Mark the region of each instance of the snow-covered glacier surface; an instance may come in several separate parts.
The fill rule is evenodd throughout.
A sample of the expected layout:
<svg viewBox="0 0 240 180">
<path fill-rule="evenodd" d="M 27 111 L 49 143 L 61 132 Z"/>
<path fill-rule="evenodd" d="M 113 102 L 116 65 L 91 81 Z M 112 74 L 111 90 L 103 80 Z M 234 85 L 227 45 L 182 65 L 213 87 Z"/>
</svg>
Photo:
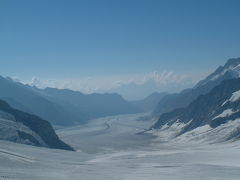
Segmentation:
<svg viewBox="0 0 240 180">
<path fill-rule="evenodd" d="M 58 135 L 66 142 L 73 146 L 78 151 L 74 152 L 60 150 L 56 150 L 12 143 L 7 141 L 0 141 L 0 179 L 43 180 L 118 180 L 198 180 L 239 180 L 240 176 L 240 164 L 239 160 L 240 154 L 240 143 L 237 141 L 233 142 L 209 143 L 199 142 L 196 137 L 198 133 L 206 135 L 208 131 L 213 132 L 208 128 L 203 128 L 181 137 L 172 141 L 164 142 L 159 137 L 155 137 L 152 133 L 137 134 L 152 125 L 153 121 L 138 120 L 141 115 L 124 115 L 93 120 L 86 125 L 67 128 L 61 128 L 57 130 Z M 222 129 L 225 129 L 232 126 L 229 125 Z"/>
</svg>

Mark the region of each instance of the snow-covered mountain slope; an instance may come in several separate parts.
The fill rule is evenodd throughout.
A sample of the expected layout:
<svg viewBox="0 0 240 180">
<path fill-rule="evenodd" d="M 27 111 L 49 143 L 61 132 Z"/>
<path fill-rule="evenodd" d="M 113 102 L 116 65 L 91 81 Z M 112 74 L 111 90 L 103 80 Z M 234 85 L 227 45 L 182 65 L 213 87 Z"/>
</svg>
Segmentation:
<svg viewBox="0 0 240 180">
<path fill-rule="evenodd" d="M 40 136 L 33 131 L 28 127 L 26 126 L 21 122 L 17 122 L 15 118 L 15 117 L 10 114 L 3 111 L 0 111 L 0 139 L 12 141 L 24 144 L 36 145 L 41 146 L 47 147 L 47 144 L 42 140 Z M 25 139 L 24 137 L 25 134 Z"/>
<path fill-rule="evenodd" d="M 178 108 L 182 108 L 186 107 L 200 95 L 203 95 L 211 91 L 215 86 L 219 85 L 222 81 L 230 79 L 238 78 L 240 74 L 240 58 L 237 58 L 233 59 L 229 59 L 225 65 L 224 66 L 220 66 L 215 72 L 211 74 L 205 79 L 199 82 L 196 86 L 191 89 L 189 89 L 185 90 L 178 94 L 170 94 L 161 99 L 153 113 L 154 116 L 158 116 L 164 113 L 170 112 Z"/>
<path fill-rule="evenodd" d="M 159 119 L 152 128 L 157 130 L 159 133 L 168 132 L 174 132 L 169 136 L 172 138 L 179 136 L 186 133 L 195 132 L 193 131 L 199 132 L 195 129 L 201 130 L 201 133 L 212 132 L 216 132 L 215 137 L 225 134 L 221 139 L 216 139 L 216 141 L 220 140 L 236 140 L 240 138 L 240 121 L 239 123 L 240 115 L 240 79 L 234 79 L 230 80 L 223 81 L 220 85 L 216 87 L 209 93 L 205 95 L 201 95 L 186 108 L 177 109 L 171 112 L 167 113 L 161 115 Z M 224 127 L 232 127 L 228 131 L 228 135 L 222 132 L 218 132 L 215 128 Z M 202 132 L 203 129 L 207 132 Z M 231 125 L 233 122 L 234 126 Z M 224 130 L 224 128 L 221 129 Z"/>
<path fill-rule="evenodd" d="M 5 102 L 1 100 L 0 101 L 0 139 L 5 140 L 13 141 L 14 142 L 32 145 L 37 146 L 41 146 L 45 147 L 63 149 L 68 150 L 72 150 L 74 149 L 60 140 L 51 126 L 50 123 L 34 115 L 19 111 L 12 108 Z"/>
<path fill-rule="evenodd" d="M 221 144 L 227 142 L 227 141 L 232 142 L 236 140 L 239 140 L 240 126 L 240 119 L 230 120 L 226 123 L 222 124 L 215 128 L 212 127 L 208 124 L 201 126 L 180 135 L 181 131 L 189 124 L 179 123 L 181 122 L 176 122 L 170 125 L 166 125 L 162 127 L 159 129 L 153 129 L 147 132 L 157 137 L 156 138 L 155 141 L 161 143 L 165 142 L 172 143 L 185 143 L 190 144 L 188 143 L 197 144 L 214 144 L 218 143 Z"/>
<path fill-rule="evenodd" d="M 201 86 L 205 85 L 214 81 L 217 81 L 222 79 L 224 80 L 230 78 L 228 77 L 235 78 L 239 78 L 240 76 L 240 58 L 232 58 L 234 59 L 229 59 L 225 65 L 224 66 L 220 66 L 215 72 L 211 74 L 203 80 L 198 83 L 195 87 L 196 88 L 200 86 Z"/>
<path fill-rule="evenodd" d="M 186 142 L 160 143 L 157 139 L 153 141 L 153 137 L 145 134 L 135 135 L 150 123 L 147 121 L 139 121 L 139 116 L 125 116 L 120 116 L 110 117 L 94 120 L 82 126 L 63 129 L 57 131 L 62 138 L 77 149 L 77 152 L 42 148 L 13 143 L 8 141 L 0 141 L 0 179 L 13 180 L 86 180 L 185 180 L 239 180 L 240 174 L 240 166 L 238 157 L 240 157 L 240 145 L 239 141 L 232 143 L 210 144 L 193 144 Z M 105 123 L 109 123 L 110 127 L 108 129 Z"/>
</svg>

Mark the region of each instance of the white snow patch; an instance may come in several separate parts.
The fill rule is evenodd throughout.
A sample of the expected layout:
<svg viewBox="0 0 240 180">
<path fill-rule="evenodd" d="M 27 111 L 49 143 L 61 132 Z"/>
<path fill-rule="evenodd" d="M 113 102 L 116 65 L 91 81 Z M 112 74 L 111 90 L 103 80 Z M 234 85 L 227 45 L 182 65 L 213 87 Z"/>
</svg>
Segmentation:
<svg viewBox="0 0 240 180">
<path fill-rule="evenodd" d="M 166 124 L 161 128 L 159 129 L 152 129 L 151 132 L 153 135 L 159 137 L 155 140 L 159 141 L 158 140 L 164 141 L 168 141 L 176 137 L 182 130 L 185 126 L 189 125 L 192 121 L 191 119 L 188 123 L 185 123 L 187 124 L 179 122 L 179 121 L 178 119 L 175 123 L 170 126 Z"/>
<path fill-rule="evenodd" d="M 239 90 L 235 92 L 234 92 L 229 100 L 229 101 L 234 102 L 240 99 L 240 90 Z"/>
<path fill-rule="evenodd" d="M 227 100 L 220 106 L 223 106 L 230 101 L 228 100 Z"/>
<path fill-rule="evenodd" d="M 231 69 L 237 72 L 239 76 L 240 72 L 240 64 Z"/>
<path fill-rule="evenodd" d="M 222 69 L 224 70 L 220 73 L 216 75 L 210 79 L 209 80 L 209 81 L 213 81 L 219 78 L 225 74 L 226 72 L 230 72 L 234 73 L 236 77 L 240 77 L 240 64 L 236 66 L 231 66 L 228 68 Z M 206 81 L 203 85 L 207 83 Z"/>
<path fill-rule="evenodd" d="M 222 76 L 228 71 L 232 69 L 230 68 L 228 69 L 224 69 L 221 73 L 216 75 L 209 80 L 212 81 L 213 81 Z"/>
<path fill-rule="evenodd" d="M 235 113 L 237 112 L 235 112 L 231 109 L 227 109 L 225 110 L 220 114 L 217 116 L 213 118 L 213 120 L 218 118 L 227 117 Z"/>
<path fill-rule="evenodd" d="M 234 139 L 234 135 L 235 133 L 235 136 L 238 131 L 240 135 L 240 119 L 235 119 L 237 120 L 232 120 L 215 128 L 212 128 L 208 125 L 202 126 L 192 130 L 174 139 L 173 141 L 177 142 L 181 142 L 181 143 L 185 142 L 202 143 L 212 143 L 225 142 L 225 141 Z"/>
</svg>

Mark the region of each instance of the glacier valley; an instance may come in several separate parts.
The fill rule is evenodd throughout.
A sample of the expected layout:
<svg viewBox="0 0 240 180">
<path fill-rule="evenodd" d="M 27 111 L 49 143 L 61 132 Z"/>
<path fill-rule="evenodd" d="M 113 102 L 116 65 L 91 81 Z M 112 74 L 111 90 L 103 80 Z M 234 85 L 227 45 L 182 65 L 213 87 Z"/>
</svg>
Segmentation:
<svg viewBox="0 0 240 180">
<path fill-rule="evenodd" d="M 240 141 L 231 142 L 226 141 L 218 143 L 221 138 L 212 135 L 216 131 L 220 131 L 216 134 L 231 132 L 231 128 L 236 127 L 237 121 L 229 123 L 217 129 L 212 129 L 208 127 L 203 127 L 178 137 L 170 139 L 172 135 L 185 125 L 183 124 L 175 124 L 160 131 L 160 133 L 148 131 L 147 133 L 141 133 L 153 124 L 155 120 L 145 120 L 141 118 L 147 114 L 136 114 L 134 115 L 128 115 L 114 116 L 92 120 L 88 123 L 84 125 L 65 128 L 56 127 L 56 131 L 60 138 L 70 145 L 75 148 L 76 152 L 38 147 L 14 143 L 6 141 L 0 141 L 0 179 L 29 180 L 35 179 L 38 180 L 48 179 L 55 180 L 96 180 L 100 179 L 109 180 L 123 180 L 127 179 L 134 180 L 173 180 L 178 179 L 191 180 L 193 179 L 198 180 L 202 179 L 217 180 L 239 179 L 240 175 L 240 166 L 238 157 L 240 157 Z M 161 138 L 161 133 L 168 139 L 166 140 Z"/>
</svg>

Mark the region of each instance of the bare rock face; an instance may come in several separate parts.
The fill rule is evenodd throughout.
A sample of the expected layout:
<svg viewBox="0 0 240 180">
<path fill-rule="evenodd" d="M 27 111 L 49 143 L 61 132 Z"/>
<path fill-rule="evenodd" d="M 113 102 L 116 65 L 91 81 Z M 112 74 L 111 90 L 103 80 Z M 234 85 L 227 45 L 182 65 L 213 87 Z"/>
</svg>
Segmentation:
<svg viewBox="0 0 240 180">
<path fill-rule="evenodd" d="M 49 122 L 43 120 L 37 116 L 26 113 L 12 108 L 4 101 L 0 100 L 0 139 L 5 140 L 7 140 L 19 143 L 45 147 L 60 149 L 69 150 L 74 150 L 71 147 L 59 139 Z"/>
<path fill-rule="evenodd" d="M 219 85 L 214 88 L 208 93 L 204 95 L 201 95 L 195 100 L 191 103 L 185 108 L 180 108 L 168 113 L 162 114 L 159 119 L 152 128 L 159 129 L 166 125 L 170 126 L 175 123 L 180 123 L 186 125 L 182 129 L 178 134 L 179 135 L 190 131 L 197 128 L 208 124 L 211 128 L 215 128 L 226 123 L 240 119 L 240 78 L 234 79 L 224 81 Z M 232 139 L 240 137 L 240 133 L 239 129 L 235 129 L 232 133 L 230 138 Z"/>
</svg>

